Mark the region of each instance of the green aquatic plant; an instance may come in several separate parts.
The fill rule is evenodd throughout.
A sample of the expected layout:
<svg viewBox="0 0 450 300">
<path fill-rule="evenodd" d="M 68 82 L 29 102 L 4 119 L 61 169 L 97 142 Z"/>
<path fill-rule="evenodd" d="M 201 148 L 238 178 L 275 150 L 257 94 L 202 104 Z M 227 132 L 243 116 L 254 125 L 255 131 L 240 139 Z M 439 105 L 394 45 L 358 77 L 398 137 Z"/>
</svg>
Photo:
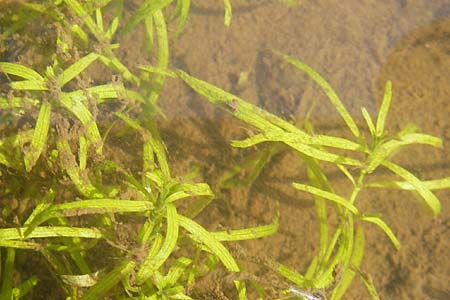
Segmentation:
<svg viewBox="0 0 450 300">
<path fill-rule="evenodd" d="M 70 299 L 97 299 L 113 294 L 130 299 L 192 299 L 186 294 L 194 285 L 197 277 L 204 276 L 220 262 L 231 272 L 239 272 L 239 267 L 222 242 L 227 241 L 251 239 L 274 234 L 277 228 L 277 218 L 269 225 L 223 232 L 210 232 L 193 220 L 212 199 L 213 193 L 207 184 L 183 182 L 172 177 L 162 141 L 153 118 L 158 111 L 156 103 L 164 78 L 155 76 L 148 92 L 138 88 L 147 79 L 133 74 L 113 53 L 120 46 L 112 42 L 119 25 L 123 2 L 105 1 L 97 5 L 83 4 L 75 0 L 54 3 L 61 29 L 56 37 L 55 44 L 60 51 L 45 72 L 38 72 L 19 63 L 0 62 L 0 70 L 5 75 L 10 89 L 7 96 L 0 98 L 1 112 L 11 120 L 36 113 L 32 129 L 8 131 L 8 136 L 2 138 L 0 144 L 0 164 L 9 169 L 1 171 L 7 183 L 2 188 L 11 201 L 21 201 L 22 190 L 32 198 L 22 215 L 15 215 L 6 202 L 2 210 L 3 218 L 16 218 L 15 227 L 0 228 L 0 247 L 7 249 L 2 271 L 0 292 L 2 299 L 24 298 L 40 280 L 35 275 L 16 286 L 13 280 L 17 250 L 38 251 L 49 264 L 52 275 L 57 279 L 61 288 Z M 109 148 L 107 136 L 111 126 L 103 133 L 96 117 L 105 102 L 124 100 L 124 110 L 114 112 L 115 123 L 121 122 L 127 135 L 137 134 L 141 139 L 142 162 L 141 175 L 134 173 L 104 156 L 104 150 Z M 145 18 L 147 24 L 154 23 L 156 27 L 159 68 L 165 68 L 168 63 L 167 31 L 162 7 L 156 7 Z M 121 81 L 94 86 L 84 79 L 84 71 L 97 60 L 134 86 L 127 88 Z M 114 254 L 114 266 L 107 268 L 93 265 L 89 258 L 98 249 Z M 35 176 L 30 178 L 41 181 L 39 191 L 29 190 L 24 186 L 33 172 L 49 172 L 54 175 L 47 181 Z M 124 229 L 119 225 L 135 218 L 143 224 L 125 240 L 116 234 Z M 109 26 L 105 26 L 101 9 L 108 4 L 115 4 L 119 7 Z M 69 64 L 68 52 L 78 53 L 73 44 L 77 43 L 89 53 Z M 197 198 L 181 214 L 176 205 L 182 198 Z M 14 173 L 20 186 L 9 186 L 8 173 Z M 72 185 L 69 196 L 63 196 L 62 180 Z M 129 115 L 140 105 L 145 109 L 137 119 Z M 240 298 L 244 297 L 245 285 L 235 280 Z M 67 13 L 81 17 L 81 23 L 71 24 Z M 185 6 L 180 8 L 185 15 Z"/>
<path fill-rule="evenodd" d="M 368 188 L 394 188 L 416 191 L 433 214 L 439 213 L 440 203 L 431 190 L 450 187 L 449 178 L 424 182 L 389 158 L 409 144 L 424 144 L 440 147 L 442 142 L 438 138 L 418 132 L 417 128 L 409 126 L 392 137 L 384 130 L 392 95 L 391 83 L 387 82 L 381 107 L 375 123 L 367 110 L 361 109 L 371 135 L 366 138 L 329 84 L 312 68 L 294 58 L 275 52 L 283 59 L 306 73 L 323 89 L 353 135 L 353 139 L 316 134 L 312 126 L 296 126 L 240 98 L 180 70 L 170 70 L 170 41 L 167 25 L 176 19 L 175 39 L 187 23 L 191 0 L 143 0 L 125 23 L 123 15 L 125 0 L 86 1 L 72 0 L 19 3 L 10 17 L 19 19 L 2 34 L 0 41 L 11 38 L 14 33 L 25 33 L 27 21 L 48 22 L 57 29 L 51 38 L 50 53 L 44 63 L 31 66 L 19 61 L 0 61 L 1 82 L 0 107 L 0 191 L 2 195 L 0 213 L 0 299 L 31 299 L 38 283 L 43 280 L 39 271 L 26 278 L 16 279 L 19 257 L 27 259 L 37 252 L 45 262 L 53 283 L 67 299 L 197 299 L 203 297 L 197 281 L 217 270 L 224 269 L 231 273 L 237 299 L 246 299 L 250 284 L 262 298 L 267 298 L 265 288 L 276 288 L 283 299 L 341 299 L 356 275 L 367 287 L 373 299 L 378 297 L 370 278 L 359 268 L 366 249 L 362 222 L 369 222 L 379 227 L 397 248 L 401 245 L 394 233 L 380 216 L 362 212 L 356 204 L 362 190 Z M 211 232 L 196 219 L 221 190 L 237 186 L 249 187 L 274 155 L 292 148 L 304 160 L 309 182 L 292 182 L 293 188 L 309 193 L 314 197 L 319 223 L 320 238 L 317 252 L 304 275 L 272 259 L 256 260 L 286 279 L 283 285 L 273 286 L 246 272 L 238 262 L 236 252 L 229 242 L 256 239 L 276 234 L 280 220 L 278 211 L 274 211 L 271 223 L 254 227 Z M 257 133 L 243 140 L 231 142 L 235 148 L 249 148 L 262 143 L 270 145 L 251 154 L 238 164 L 229 166 L 213 189 L 207 183 L 175 177 L 157 126 L 165 118 L 158 101 L 167 77 L 178 78 L 212 103 L 225 110 L 255 129 Z M 118 55 L 120 37 L 131 33 L 142 22 L 147 54 L 154 62 L 153 66 L 126 65 Z M 347 179 L 352 191 L 349 196 L 336 193 L 322 168 L 323 163 L 333 164 Z M 386 168 L 405 181 L 367 182 L 368 177 L 380 168 Z M 137 152 L 132 166 L 115 154 L 116 139 L 120 139 L 120 150 Z M 94 82 L 88 78 L 92 67 L 100 67 L 107 75 Z M 224 0 L 225 24 L 229 26 L 231 18 L 231 1 Z M 329 224 L 328 207 L 339 217 L 337 225 Z M 20 126 L 21 121 L 29 123 L 29 128 Z M 248 171 L 246 177 L 240 176 L 243 169 Z M 242 256 L 251 262 L 251 256 Z"/>
<path fill-rule="evenodd" d="M 356 205 L 362 190 L 369 188 L 395 188 L 414 191 L 419 194 L 425 206 L 436 216 L 440 211 L 440 201 L 431 190 L 446 189 L 450 188 L 450 177 L 428 181 L 423 181 L 407 170 L 391 160 L 392 154 L 397 153 L 408 145 L 421 144 L 437 147 L 443 147 L 440 138 L 419 132 L 415 126 L 409 125 L 395 135 L 389 136 L 385 129 L 385 125 L 392 98 L 392 85 L 390 81 L 386 83 L 384 97 L 375 123 L 365 108 L 361 109 L 370 134 L 368 140 L 363 136 L 362 132 L 329 83 L 311 67 L 300 61 L 276 51 L 275 53 L 298 69 L 306 73 L 320 86 L 340 115 L 354 137 L 354 141 L 347 138 L 319 134 L 315 133 L 310 125 L 304 130 L 240 98 L 206 82 L 193 77 L 182 71 L 165 72 L 166 75 L 179 78 L 210 102 L 229 112 L 234 116 L 255 128 L 259 132 L 243 140 L 232 141 L 232 147 L 245 148 L 268 142 L 285 145 L 298 152 L 306 164 L 309 183 L 292 182 L 293 188 L 313 195 L 319 221 L 320 240 L 318 252 L 303 275 L 275 262 L 267 265 L 293 284 L 286 292 L 304 299 L 324 299 L 327 292 L 330 299 L 341 299 L 357 273 L 374 299 L 378 299 L 377 293 L 369 277 L 359 270 L 365 251 L 365 240 L 363 227 L 359 224 L 366 222 L 376 225 L 384 232 L 396 248 L 400 248 L 400 243 L 394 233 L 378 214 L 361 212 Z M 321 162 L 332 163 L 347 178 L 352 190 L 347 196 L 337 194 L 321 167 Z M 250 166 L 253 170 L 248 177 L 251 182 L 271 156 L 263 155 L 255 159 L 246 159 L 242 166 L 227 172 L 222 181 L 225 188 L 227 182 L 235 186 L 240 184 L 232 180 L 242 168 Z M 371 182 L 367 180 L 381 166 L 405 181 Z M 328 223 L 327 206 L 334 207 L 335 212 L 339 217 L 339 224 L 332 229 Z M 150 67 L 140 67 L 150 72 L 160 72 L 160 70 Z M 334 153 L 331 149 L 338 149 L 340 154 Z M 305 290 L 313 290 L 309 294 Z"/>
</svg>

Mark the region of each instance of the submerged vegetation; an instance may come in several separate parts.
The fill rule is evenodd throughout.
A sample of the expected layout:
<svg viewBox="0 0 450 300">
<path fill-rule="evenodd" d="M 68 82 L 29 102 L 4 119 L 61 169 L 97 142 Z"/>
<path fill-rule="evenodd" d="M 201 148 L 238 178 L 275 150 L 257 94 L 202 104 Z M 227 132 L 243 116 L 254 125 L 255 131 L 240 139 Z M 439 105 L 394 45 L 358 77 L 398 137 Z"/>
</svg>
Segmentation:
<svg viewBox="0 0 450 300">
<path fill-rule="evenodd" d="M 441 148 L 441 139 L 420 132 L 415 126 L 409 125 L 392 136 L 385 129 L 392 98 L 392 84 L 388 80 L 377 117 L 373 118 L 365 108 L 361 110 L 370 136 L 365 136 L 328 82 L 316 71 L 301 61 L 277 51 L 272 52 L 305 74 L 321 87 L 351 133 L 352 139 L 316 133 L 310 121 L 295 125 L 209 83 L 184 72 L 170 68 L 170 41 L 167 24 L 175 22 L 174 39 L 181 34 L 189 14 L 190 0 L 146 0 L 133 9 L 132 17 L 124 18 L 125 0 L 90 1 L 64 0 L 24 2 L 5 6 L 0 22 L 5 29 L 0 37 L 2 53 L 9 53 L 0 64 L 1 81 L 0 108 L 0 262 L 0 299 L 31 299 L 41 291 L 37 289 L 44 271 L 31 268 L 24 271 L 17 259 L 35 262 L 37 252 L 60 296 L 70 299 L 225 299 L 225 294 L 236 299 L 247 299 L 249 294 L 267 300 L 267 290 L 276 289 L 278 299 L 341 300 L 355 278 L 362 280 L 373 300 L 379 298 L 371 276 L 359 268 L 366 250 L 363 222 L 372 223 L 385 233 L 397 249 L 401 242 L 379 215 L 363 211 L 357 206 L 362 190 L 372 188 L 411 190 L 418 194 L 425 207 L 435 216 L 440 212 L 440 202 L 432 190 L 450 188 L 450 178 L 424 181 L 391 160 L 393 154 L 412 144 L 423 144 Z M 235 242 L 277 235 L 278 224 L 283 221 L 276 210 L 271 223 L 253 227 L 213 232 L 195 220 L 219 193 L 203 182 L 189 181 L 174 177 L 158 127 L 159 122 L 164 122 L 164 107 L 158 102 L 167 77 L 182 81 L 211 103 L 244 122 L 255 133 L 244 139 L 231 142 L 233 147 L 254 149 L 254 153 L 228 169 L 219 181 L 220 188 L 250 185 L 275 153 L 292 149 L 303 160 L 308 176 L 308 182 L 292 182 L 292 188 L 313 195 L 319 223 L 320 238 L 317 252 L 303 274 L 270 258 L 257 260 L 282 278 L 282 284 L 272 286 L 244 269 L 237 260 L 256 260 Z M 122 47 L 116 40 L 142 28 L 151 65 L 126 65 L 117 53 Z M 230 274 L 235 291 L 217 291 L 214 296 L 205 295 L 199 287 L 202 279 L 223 266 Z M 39 60 L 26 64 L 16 60 L 15 52 L 22 42 L 19 36 L 37 24 L 46 36 L 23 41 L 23 47 L 34 47 L 45 54 Z M 347 195 L 338 194 L 323 169 L 323 164 L 332 165 L 346 178 L 351 192 Z M 374 182 L 369 177 L 380 168 L 386 169 L 396 176 L 392 181 Z M 137 152 L 133 166 L 111 154 L 118 149 Z M 232 6 L 229 0 L 224 0 L 224 25 L 231 23 Z M 94 65 L 103 70 L 101 79 L 91 80 L 89 69 Z M 266 142 L 269 146 L 263 150 L 253 146 Z M 241 172 L 244 168 L 251 171 L 243 177 Z M 330 222 L 331 213 L 338 222 Z M 284 1 L 292 6 L 295 1 Z"/>
</svg>

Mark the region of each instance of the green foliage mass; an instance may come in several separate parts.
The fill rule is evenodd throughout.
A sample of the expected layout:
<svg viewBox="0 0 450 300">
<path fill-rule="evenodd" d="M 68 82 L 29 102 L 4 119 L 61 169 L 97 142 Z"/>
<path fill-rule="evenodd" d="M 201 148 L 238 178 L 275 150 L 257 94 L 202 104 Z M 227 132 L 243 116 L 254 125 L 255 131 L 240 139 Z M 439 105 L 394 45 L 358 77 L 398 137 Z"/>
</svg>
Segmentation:
<svg viewBox="0 0 450 300">
<path fill-rule="evenodd" d="M 424 181 L 391 160 L 392 154 L 412 144 L 424 144 L 441 148 L 441 139 L 420 132 L 411 125 L 394 135 L 388 135 L 385 128 L 392 97 L 392 84 L 387 81 L 383 100 L 375 122 L 365 108 L 361 110 L 371 136 L 366 138 L 329 83 L 311 67 L 296 59 L 276 51 L 274 53 L 315 81 L 322 89 L 353 135 L 352 139 L 315 133 L 311 126 L 296 126 L 230 93 L 179 70 L 169 70 L 170 52 L 167 23 L 177 21 L 175 37 L 181 34 L 189 15 L 191 0 L 143 0 L 127 21 L 122 17 L 126 0 L 85 1 L 73 0 L 19 2 L 11 11 L 2 23 L 9 24 L 1 37 L 2 42 L 26 30 L 28 21 L 40 19 L 58 29 L 50 39 L 51 48 L 47 63 L 30 66 L 8 60 L 0 63 L 1 80 L 8 84 L 0 96 L 0 125 L 3 130 L 0 139 L 0 171 L 2 200 L 0 234 L 0 299 L 29 299 L 40 279 L 38 273 L 18 281 L 13 278 L 17 267 L 16 253 L 38 254 L 46 261 L 54 282 L 65 294 L 66 299 L 193 299 L 192 286 L 222 265 L 229 273 L 235 273 L 236 298 L 246 299 L 251 285 L 262 300 L 269 288 L 251 276 L 237 276 L 244 271 L 237 261 L 228 243 L 266 237 L 277 233 L 279 214 L 275 211 L 272 223 L 249 228 L 212 232 L 198 223 L 195 218 L 213 201 L 214 194 L 208 183 L 184 181 L 172 176 L 163 140 L 159 134 L 157 116 L 164 116 L 157 100 L 168 76 L 181 80 L 212 104 L 227 111 L 254 129 L 254 134 L 242 140 L 232 141 L 233 147 L 246 149 L 265 142 L 269 147 L 259 150 L 224 172 L 219 184 L 222 189 L 250 185 L 276 153 L 290 149 L 298 153 L 307 168 L 308 182 L 292 182 L 292 187 L 313 196 L 318 217 L 320 234 L 318 250 L 305 273 L 301 274 L 275 261 L 266 260 L 261 263 L 284 278 L 287 287 L 276 287 L 284 299 L 341 299 L 356 275 L 366 285 L 373 299 L 379 299 L 371 278 L 359 269 L 366 249 L 363 222 L 373 223 L 385 233 L 397 249 L 401 243 L 379 215 L 367 214 L 358 207 L 358 197 L 365 188 L 393 188 L 417 192 L 425 206 L 435 215 L 440 212 L 440 203 L 432 190 L 450 188 L 450 178 Z M 146 66 L 125 65 L 116 54 L 120 46 L 116 41 L 119 35 L 127 35 L 140 25 L 144 27 L 149 57 L 154 52 L 155 64 Z M 111 138 L 115 136 L 138 142 L 141 165 L 129 167 L 107 158 Z M 338 195 L 323 170 L 323 162 L 335 165 L 352 189 L 350 195 Z M 119 80 L 93 84 L 87 78 L 87 72 L 93 64 L 101 64 Z M 381 167 L 386 169 L 404 181 L 370 182 L 366 180 Z M 99 251 L 106 251 L 113 257 L 111 265 L 100 267 L 88 258 Z M 125 246 L 118 235 L 119 227 L 134 224 L 137 219 L 142 226 L 134 226 Z M 231 19 L 231 1 L 224 0 L 224 23 L 229 26 Z M 329 209 L 339 217 L 337 225 L 329 225 Z M 32 128 L 21 128 L 17 123 L 24 118 L 33 122 Z M 109 116 L 112 126 L 99 123 L 98 115 Z M 12 210 L 13 202 L 21 204 L 22 210 Z M 245 178 L 240 175 L 244 169 L 250 170 Z M 110 111 L 98 111 L 106 106 Z M 121 132 L 112 129 L 120 125 Z"/>
</svg>

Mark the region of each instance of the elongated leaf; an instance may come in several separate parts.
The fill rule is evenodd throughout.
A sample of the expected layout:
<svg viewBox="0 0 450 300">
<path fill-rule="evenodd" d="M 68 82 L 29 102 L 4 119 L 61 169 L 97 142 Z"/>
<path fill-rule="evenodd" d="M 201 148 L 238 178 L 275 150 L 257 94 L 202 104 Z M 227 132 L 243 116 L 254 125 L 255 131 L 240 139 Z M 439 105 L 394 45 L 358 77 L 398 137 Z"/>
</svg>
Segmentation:
<svg viewBox="0 0 450 300">
<path fill-rule="evenodd" d="M 164 277 L 163 282 L 161 282 L 162 286 L 170 286 L 175 285 L 178 280 L 183 274 L 188 266 L 192 263 L 192 260 L 186 257 L 181 257 L 176 260 L 176 261 L 170 268 L 166 276 Z"/>
<path fill-rule="evenodd" d="M 93 228 L 79 228 L 75 227 L 55 226 L 39 226 L 32 229 L 27 235 L 26 233 L 30 227 L 14 228 L 4 228 L 0 229 L 0 240 L 16 240 L 40 238 L 63 237 L 74 237 L 85 238 L 98 239 L 103 238 L 103 234 L 100 230 Z"/>
<path fill-rule="evenodd" d="M 51 108 L 51 104 L 45 101 L 41 106 L 36 123 L 30 148 L 25 154 L 24 159 L 25 169 L 29 173 L 36 163 L 44 149 L 47 142 L 47 137 L 50 124 Z"/>
<path fill-rule="evenodd" d="M 184 184 L 179 184 L 173 189 L 171 189 L 171 194 L 167 197 L 165 201 L 169 203 L 174 202 L 174 201 L 188 197 L 197 196 L 208 196 L 212 197 L 214 195 L 213 194 L 208 184 L 204 183 L 193 184 L 183 183 Z"/>
<path fill-rule="evenodd" d="M 437 137 L 431 135 L 419 133 L 407 133 L 403 134 L 399 134 L 401 142 L 405 145 L 412 144 L 420 144 L 427 145 L 435 147 L 442 148 L 443 144 L 441 139 Z"/>
<path fill-rule="evenodd" d="M 87 140 L 84 136 L 80 136 L 79 141 L 79 169 L 81 170 L 85 170 L 86 168 L 87 160 L 88 144 Z"/>
<path fill-rule="evenodd" d="M 292 131 L 301 135 L 302 133 L 297 127 L 247 102 L 232 94 L 228 93 L 221 89 L 213 85 L 189 75 L 182 71 L 177 71 L 176 75 L 199 94 L 207 98 L 212 103 L 221 106 L 238 118 L 247 123 L 250 124 L 263 131 L 276 130 L 280 131 L 280 127 L 288 131 Z"/>
<path fill-rule="evenodd" d="M 328 97 L 330 101 L 342 117 L 354 136 L 359 137 L 360 133 L 358 128 L 356 124 L 350 114 L 345 107 L 330 84 L 316 71 L 306 64 L 300 61 L 282 53 L 277 51 L 273 51 L 278 55 L 286 61 L 294 66 L 308 74 L 323 90 Z"/>
<path fill-rule="evenodd" d="M 362 107 L 364 108 L 361 108 L 362 114 L 365 120 L 368 127 L 370 133 L 372 137 L 376 137 L 376 131 L 375 126 L 371 117 L 370 116 L 370 115 L 366 108 Z"/>
<path fill-rule="evenodd" d="M 163 70 L 167 69 L 168 64 L 169 60 L 169 54 L 168 37 L 166 24 L 165 20 L 164 15 L 160 9 L 158 9 L 152 14 L 153 20 L 155 24 L 158 44 L 158 67 Z M 154 86 L 148 100 L 151 105 L 152 106 L 156 105 L 160 92 L 165 80 L 165 76 L 160 74 L 155 74 L 155 78 L 153 78 Z"/>
<path fill-rule="evenodd" d="M 31 234 L 36 226 L 52 218 L 63 216 L 67 216 L 69 217 L 90 214 L 119 213 L 141 213 L 149 211 L 153 208 L 153 204 L 148 201 L 127 200 L 105 199 L 94 199 L 90 200 L 81 200 L 73 202 L 68 202 L 60 204 L 54 204 L 35 217 L 27 229 L 26 235 Z"/>
<path fill-rule="evenodd" d="M 296 285 L 304 287 L 312 284 L 311 283 L 305 277 L 294 270 L 282 264 L 275 261 L 270 260 L 266 260 L 264 263 L 266 266 L 272 270 Z"/>
<path fill-rule="evenodd" d="M 328 192 L 324 190 L 311 186 L 303 184 L 297 183 L 292 183 L 295 188 L 309 193 L 315 195 L 333 202 L 344 207 L 354 214 L 358 214 L 358 212 L 357 208 L 346 199 L 333 193 Z"/>
<path fill-rule="evenodd" d="M 365 245 L 365 237 L 362 228 L 357 228 L 355 236 L 355 240 L 351 257 L 350 264 L 353 268 L 358 268 L 361 264 L 364 255 Z M 340 300 L 342 297 L 350 286 L 353 280 L 355 275 L 355 271 L 350 268 L 345 271 L 336 288 L 333 290 L 332 299 Z"/>
<path fill-rule="evenodd" d="M 159 67 L 149 66 L 138 66 L 139 69 L 146 71 L 150 73 L 154 73 L 164 75 L 172 78 L 176 78 L 177 77 L 177 73 L 176 72 L 165 69 L 157 68 Z"/>
<path fill-rule="evenodd" d="M 157 269 L 163 265 L 173 251 L 176 245 L 178 238 L 178 224 L 177 217 L 178 215 L 175 207 L 173 204 L 167 203 L 166 205 L 166 209 L 167 231 L 165 240 L 156 256 L 152 256 L 148 257 L 142 264 L 137 274 L 137 284 L 142 285 Z"/>
<path fill-rule="evenodd" d="M 380 298 L 376 289 L 374 285 L 371 277 L 364 273 L 360 271 L 359 272 L 360 277 L 369 293 L 371 297 L 371 300 L 380 300 Z"/>
<path fill-rule="evenodd" d="M 103 299 L 103 297 L 108 291 L 114 287 L 124 278 L 128 276 L 132 271 L 136 264 L 134 261 L 125 260 L 115 268 L 102 278 L 92 287 L 87 291 L 81 299 L 82 300 L 92 300 Z"/>
<path fill-rule="evenodd" d="M 99 58 L 102 63 L 113 70 L 119 72 L 122 78 L 138 86 L 139 86 L 141 81 L 140 78 L 133 74 L 117 57 L 112 57 L 101 55 L 99 55 Z"/>
<path fill-rule="evenodd" d="M 380 227 L 383 231 L 388 237 L 397 250 L 400 248 L 400 243 L 399 241 L 393 232 L 387 224 L 380 218 L 376 216 L 372 216 L 364 215 L 359 217 L 359 219 L 368 222 L 375 224 Z"/>
<path fill-rule="evenodd" d="M 61 73 L 57 78 L 57 82 L 61 87 L 77 76 L 82 72 L 93 62 L 99 57 L 99 55 L 95 53 L 91 53 L 87 55 L 78 60 Z"/>
<path fill-rule="evenodd" d="M 180 18 L 178 23 L 177 28 L 175 35 L 175 37 L 178 37 L 182 31 L 185 25 L 189 11 L 191 2 L 191 0 L 178 0 L 177 2 L 177 6 L 179 6 Z"/>
<path fill-rule="evenodd" d="M 213 254 L 218 258 L 219 258 L 226 268 L 230 271 L 235 272 L 239 272 L 240 270 L 236 262 L 227 249 L 218 241 L 214 237 L 211 233 L 204 229 L 204 228 L 194 221 L 181 215 L 177 216 L 180 226 L 186 230 L 191 233 L 193 239 L 206 245 Z"/>
<path fill-rule="evenodd" d="M 392 97 L 392 85 L 391 81 L 387 81 L 385 87 L 385 91 L 382 103 L 379 112 L 377 120 L 376 129 L 376 134 L 379 138 L 380 137 L 384 134 L 384 129 L 385 123 L 389 109 Z"/>
<path fill-rule="evenodd" d="M 69 176 L 72 182 L 76 187 L 80 193 L 87 197 L 98 198 L 103 197 L 103 194 L 92 184 L 90 180 L 87 176 L 83 176 L 80 168 L 77 163 L 69 145 L 68 141 L 60 139 L 57 143 L 57 147 L 59 152 L 59 156 L 61 164 Z"/>
<path fill-rule="evenodd" d="M 232 8 L 230 0 L 224 0 L 225 13 L 224 18 L 224 22 L 225 26 L 230 26 L 232 14 Z"/>
<path fill-rule="evenodd" d="M 48 90 L 47 84 L 45 81 L 33 79 L 32 80 L 28 80 L 18 81 L 11 82 L 11 87 L 16 90 L 37 90 L 44 91 Z"/>
<path fill-rule="evenodd" d="M 440 212 L 440 207 L 441 205 L 439 200 L 427 187 L 424 183 L 411 173 L 405 169 L 391 162 L 384 161 L 382 165 L 389 169 L 394 173 L 401 177 L 414 187 L 417 192 L 421 195 L 426 204 L 432 211 L 435 216 Z"/>
<path fill-rule="evenodd" d="M 12 240 L 0 240 L 0 247 L 8 248 L 21 249 L 40 251 L 43 247 L 41 244 L 33 242 L 22 241 Z"/>
<path fill-rule="evenodd" d="M 247 291 L 245 281 L 235 280 L 233 281 L 238 293 L 238 299 L 241 300 L 247 300 L 246 290 Z"/>
<path fill-rule="evenodd" d="M 373 152 L 371 152 L 367 160 L 367 171 L 370 175 L 381 163 L 393 153 L 398 150 L 402 147 L 407 145 L 416 144 L 423 144 L 432 146 L 437 147 L 442 147 L 442 141 L 438 138 L 430 135 L 417 133 L 407 133 L 403 134 L 400 134 L 400 140 L 393 139 L 383 143 L 377 146 Z"/>
<path fill-rule="evenodd" d="M 274 220 L 271 224 L 242 229 L 217 232 L 213 232 L 212 234 L 216 240 L 221 241 L 229 241 L 248 240 L 265 237 L 272 235 L 276 233 L 278 229 L 278 214 Z"/>
<path fill-rule="evenodd" d="M 29 80 L 44 81 L 44 78 L 38 73 L 32 69 L 22 65 L 21 64 L 5 62 L 0 62 L 0 72 L 3 72 L 12 75 L 18 76 Z"/>
<path fill-rule="evenodd" d="M 366 187 L 387 188 L 393 188 L 407 190 L 415 190 L 414 186 L 408 182 L 402 181 L 385 181 L 383 182 L 372 182 L 365 185 Z M 422 181 L 423 185 L 430 190 L 449 189 L 450 187 L 450 177 L 446 177 L 446 178 L 439 179 L 426 181 Z"/>
<path fill-rule="evenodd" d="M 87 129 L 87 134 L 91 142 L 95 144 L 97 147 L 96 153 L 102 153 L 102 142 L 100 134 L 96 123 L 92 115 L 88 109 L 82 101 L 84 99 L 80 99 L 74 96 L 70 96 L 64 93 L 61 99 L 61 103 L 71 112 L 76 116 Z"/>
</svg>

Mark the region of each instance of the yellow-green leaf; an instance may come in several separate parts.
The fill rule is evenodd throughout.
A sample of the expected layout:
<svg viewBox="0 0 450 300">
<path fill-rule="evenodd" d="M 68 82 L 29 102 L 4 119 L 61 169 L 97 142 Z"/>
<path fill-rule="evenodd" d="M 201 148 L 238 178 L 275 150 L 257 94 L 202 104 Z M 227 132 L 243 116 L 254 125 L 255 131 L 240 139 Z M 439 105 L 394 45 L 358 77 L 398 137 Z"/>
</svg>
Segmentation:
<svg viewBox="0 0 450 300">
<path fill-rule="evenodd" d="M 306 192 L 323 198 L 333 202 L 344 207 L 354 214 L 357 214 L 358 212 L 357 208 L 346 199 L 336 194 L 308 185 L 297 183 L 292 183 L 295 188 Z"/>
<path fill-rule="evenodd" d="M 51 104 L 45 101 L 41 106 L 34 131 L 32 140 L 31 145 L 27 152 L 25 153 L 24 160 L 25 167 L 27 172 L 30 172 L 33 167 L 43 151 L 47 141 L 48 132 L 50 124 L 51 108 Z"/>
</svg>

